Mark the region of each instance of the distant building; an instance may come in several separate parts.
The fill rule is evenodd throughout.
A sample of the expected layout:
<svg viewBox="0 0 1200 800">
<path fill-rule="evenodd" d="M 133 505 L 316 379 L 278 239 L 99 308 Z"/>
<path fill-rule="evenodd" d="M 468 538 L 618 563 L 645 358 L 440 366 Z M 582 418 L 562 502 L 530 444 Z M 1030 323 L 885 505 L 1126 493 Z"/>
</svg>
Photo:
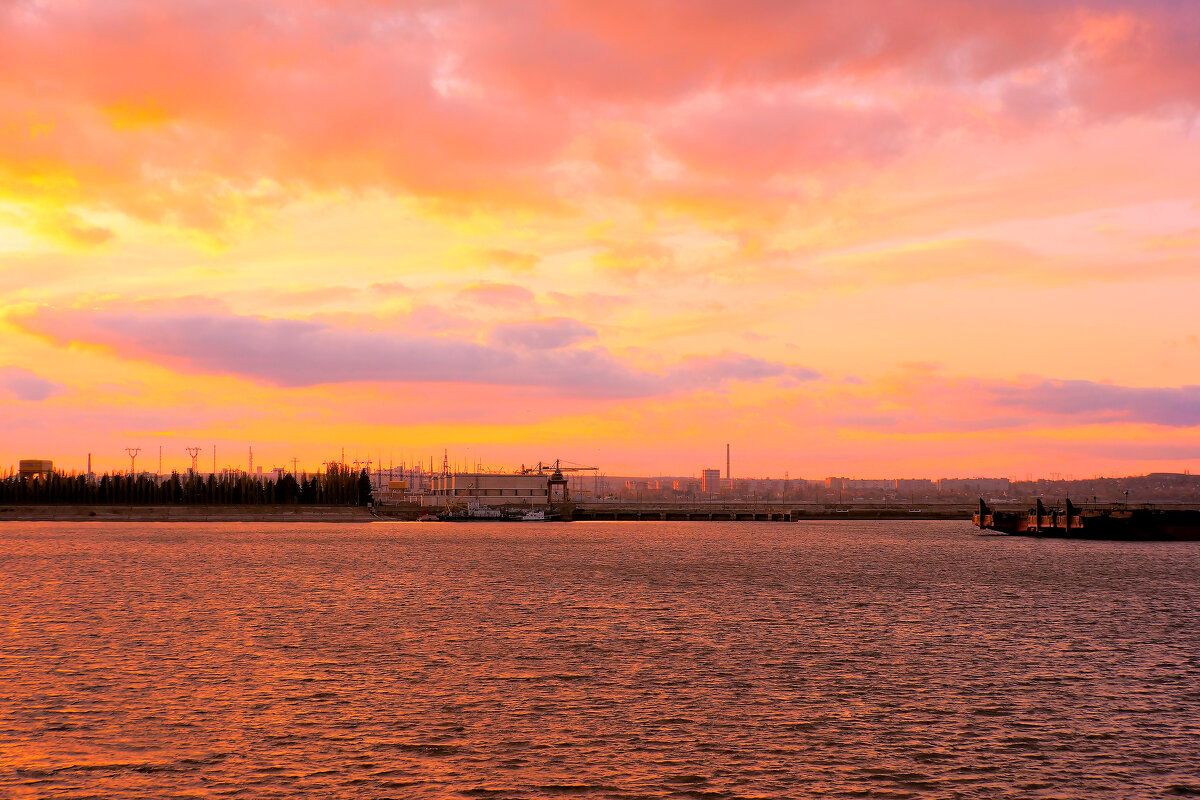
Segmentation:
<svg viewBox="0 0 1200 800">
<path fill-rule="evenodd" d="M 896 479 L 894 488 L 898 491 L 909 492 L 932 491 L 935 487 L 934 482 L 929 479 Z"/>
<path fill-rule="evenodd" d="M 21 459 L 18 466 L 19 476 L 22 480 L 41 479 L 48 479 L 51 475 L 53 471 L 53 462 L 50 460 L 38 459 Z"/>
<path fill-rule="evenodd" d="M 890 489 L 895 488 L 895 481 L 886 479 L 856 479 L 840 477 L 827 477 L 825 480 L 825 487 L 829 489 Z"/>
<path fill-rule="evenodd" d="M 703 492 L 708 493 L 719 493 L 721 490 L 721 473 L 719 469 L 704 469 L 702 472 L 701 487 Z"/>
<path fill-rule="evenodd" d="M 376 492 L 375 498 L 378 503 L 400 503 L 406 501 L 408 492 L 408 482 L 404 480 L 388 480 L 386 486 Z"/>
<path fill-rule="evenodd" d="M 554 478 L 543 474 L 514 474 L 466 473 L 462 474 L 432 476 L 430 483 L 430 492 L 422 497 L 422 505 L 444 506 L 454 503 L 476 503 L 482 505 L 527 505 L 544 506 L 550 502 L 550 485 Z M 561 487 L 558 493 L 566 494 Z M 561 477 L 556 483 L 562 483 Z"/>
<path fill-rule="evenodd" d="M 1006 493 L 1010 490 L 1011 484 L 1010 480 L 1006 478 L 943 478 L 938 481 L 938 490 L 943 493 L 954 494 Z"/>
</svg>

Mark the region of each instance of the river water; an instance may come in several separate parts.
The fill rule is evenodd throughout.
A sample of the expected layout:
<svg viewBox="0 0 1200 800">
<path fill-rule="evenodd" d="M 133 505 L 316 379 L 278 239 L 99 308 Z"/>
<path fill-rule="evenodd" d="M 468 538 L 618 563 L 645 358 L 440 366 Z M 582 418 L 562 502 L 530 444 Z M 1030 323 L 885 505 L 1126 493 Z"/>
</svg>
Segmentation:
<svg viewBox="0 0 1200 800">
<path fill-rule="evenodd" d="M 0 796 L 9 798 L 466 797 L 486 798 L 1153 797 L 1200 795 L 1200 544 L 1060 541 L 973 535 L 968 522 L 832 522 L 799 523 L 371 524 L 367 525 L 7 523 L 0 525 Z"/>
</svg>

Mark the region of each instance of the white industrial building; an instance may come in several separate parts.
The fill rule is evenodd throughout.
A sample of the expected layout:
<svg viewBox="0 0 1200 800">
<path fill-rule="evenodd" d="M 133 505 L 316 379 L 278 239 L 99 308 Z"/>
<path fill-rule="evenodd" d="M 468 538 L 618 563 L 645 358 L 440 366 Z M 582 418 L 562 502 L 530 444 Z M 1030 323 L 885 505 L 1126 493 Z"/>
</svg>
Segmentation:
<svg viewBox="0 0 1200 800">
<path fill-rule="evenodd" d="M 463 473 L 432 476 L 429 492 L 420 496 L 421 504 L 427 506 L 444 506 L 462 503 L 498 506 L 522 505 L 545 506 L 551 502 L 551 486 L 565 488 L 565 482 L 561 476 L 534 473 L 522 474 Z M 556 491 L 556 503 L 559 498 Z"/>
</svg>

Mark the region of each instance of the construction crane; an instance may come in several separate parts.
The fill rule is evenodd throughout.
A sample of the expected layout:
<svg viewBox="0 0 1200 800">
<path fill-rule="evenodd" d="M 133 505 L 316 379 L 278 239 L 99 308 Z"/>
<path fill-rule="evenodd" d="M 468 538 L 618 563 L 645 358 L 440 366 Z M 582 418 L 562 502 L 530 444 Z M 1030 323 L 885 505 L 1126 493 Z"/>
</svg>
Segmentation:
<svg viewBox="0 0 1200 800">
<path fill-rule="evenodd" d="M 523 464 L 521 465 L 520 474 L 524 475 L 528 474 L 545 475 L 547 470 L 553 469 L 548 480 L 548 497 L 551 504 L 558 502 L 567 502 L 569 498 L 568 482 L 563 473 L 568 472 L 598 472 L 598 467 L 578 465 L 562 466 L 561 459 L 555 459 L 553 464 L 539 461 L 534 467 L 527 467 Z"/>
<path fill-rule="evenodd" d="M 539 461 L 535 467 L 526 467 L 523 463 L 520 470 L 520 474 L 529 474 L 533 473 L 542 474 L 546 471 L 552 468 L 554 472 L 560 473 L 565 472 L 575 472 L 598 471 L 600 468 L 593 466 L 560 466 L 560 459 L 555 459 L 553 465 Z"/>
</svg>

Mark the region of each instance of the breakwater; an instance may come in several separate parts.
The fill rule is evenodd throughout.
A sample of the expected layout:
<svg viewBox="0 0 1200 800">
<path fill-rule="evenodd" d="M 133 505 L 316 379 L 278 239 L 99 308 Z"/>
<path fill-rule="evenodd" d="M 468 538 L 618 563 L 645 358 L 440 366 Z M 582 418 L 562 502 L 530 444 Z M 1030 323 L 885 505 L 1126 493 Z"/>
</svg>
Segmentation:
<svg viewBox="0 0 1200 800">
<path fill-rule="evenodd" d="M 176 505 L 33 505 L 0 505 L 0 521 L 219 522 L 363 522 L 375 519 L 410 521 L 434 509 L 413 504 L 376 505 L 374 510 L 359 506 L 288 504 L 238 505 L 224 504 Z M 560 507 L 561 521 L 743 521 L 794 522 L 808 520 L 969 520 L 976 506 L 962 503 L 926 505 L 919 507 L 878 504 L 856 504 L 837 506 L 788 503 L 716 503 L 670 504 L 647 502 L 594 502 L 566 504 Z"/>
<path fill-rule="evenodd" d="M 575 503 L 563 517 L 583 521 L 756 521 L 791 522 L 804 520 L 839 519 L 870 520 L 928 519 L 969 520 L 975 506 L 962 503 L 941 503 L 922 506 L 862 503 L 831 506 L 821 504 L 712 502 L 681 504 L 646 502 L 601 502 Z"/>
</svg>

